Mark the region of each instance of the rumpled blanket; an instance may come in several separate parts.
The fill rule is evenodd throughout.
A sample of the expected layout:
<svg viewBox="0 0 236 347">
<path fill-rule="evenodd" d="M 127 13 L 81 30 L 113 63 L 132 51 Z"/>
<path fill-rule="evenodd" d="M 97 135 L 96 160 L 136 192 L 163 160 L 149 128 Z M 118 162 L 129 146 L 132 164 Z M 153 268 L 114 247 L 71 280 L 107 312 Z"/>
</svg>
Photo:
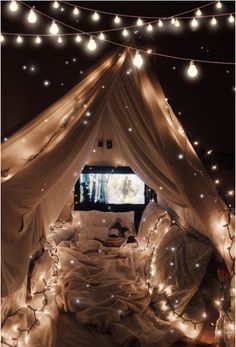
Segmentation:
<svg viewBox="0 0 236 347">
<path fill-rule="evenodd" d="M 152 316 L 152 324 L 150 324 L 150 317 L 147 318 L 148 309 L 151 299 L 145 280 L 144 265 L 147 259 L 145 254 L 134 251 L 128 247 L 113 249 L 107 249 L 103 247 L 101 243 L 97 241 L 93 241 L 93 245 L 88 241 L 82 241 L 78 243 L 68 242 L 64 242 L 59 245 L 58 252 L 61 267 L 60 282 L 62 286 L 62 293 L 60 299 L 63 303 L 66 312 L 75 312 L 78 322 L 83 326 L 93 326 L 98 333 L 110 333 L 116 344 L 123 347 L 156 346 L 158 340 L 158 346 L 170 346 L 181 334 L 177 329 L 173 328 L 167 323 L 159 320 Z M 143 326 L 144 330 L 139 328 Z M 126 323 L 132 321 L 133 323 Z"/>
</svg>

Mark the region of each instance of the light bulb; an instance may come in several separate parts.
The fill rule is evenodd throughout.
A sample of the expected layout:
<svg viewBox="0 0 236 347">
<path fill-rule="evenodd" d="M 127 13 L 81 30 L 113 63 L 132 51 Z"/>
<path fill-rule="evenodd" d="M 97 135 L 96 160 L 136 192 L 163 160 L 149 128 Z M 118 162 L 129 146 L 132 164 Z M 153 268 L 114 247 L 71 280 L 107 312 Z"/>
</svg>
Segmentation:
<svg viewBox="0 0 236 347">
<path fill-rule="evenodd" d="M 147 31 L 151 32 L 153 29 L 153 27 L 151 23 L 149 23 L 147 27 Z"/>
<path fill-rule="evenodd" d="M 114 19 L 114 23 L 117 24 L 119 24 L 121 21 L 120 17 L 116 15 Z"/>
<path fill-rule="evenodd" d="M 18 5 L 16 1 L 12 0 L 10 3 L 9 7 L 10 11 L 15 12 L 18 10 Z"/>
<path fill-rule="evenodd" d="M 79 34 L 75 36 L 75 41 L 78 43 L 80 43 L 82 40 L 80 35 Z"/>
<path fill-rule="evenodd" d="M 158 23 L 158 27 L 162 27 L 163 25 L 163 24 L 162 20 L 159 19 Z"/>
<path fill-rule="evenodd" d="M 172 17 L 171 22 L 172 25 L 176 24 L 175 23 L 175 19 L 176 18 Z"/>
<path fill-rule="evenodd" d="M 63 43 L 63 39 L 59 36 L 57 40 L 57 41 L 59 44 Z"/>
<path fill-rule="evenodd" d="M 100 17 L 98 13 L 96 12 L 94 12 L 93 16 L 92 14 L 92 18 L 94 21 L 98 21 Z"/>
<path fill-rule="evenodd" d="M 37 17 L 34 10 L 31 8 L 28 16 L 27 19 L 29 23 L 33 24 L 37 21 Z"/>
<path fill-rule="evenodd" d="M 197 17 L 198 16 L 201 16 L 202 14 L 201 10 L 199 8 L 196 12 Z"/>
<path fill-rule="evenodd" d="M 58 1 L 54 1 L 53 6 L 55 9 L 59 8 L 59 4 Z"/>
<path fill-rule="evenodd" d="M 195 19 L 197 18 L 193 18 L 190 24 L 192 28 L 194 28 L 198 27 L 199 24 L 197 20 Z"/>
<path fill-rule="evenodd" d="M 18 35 L 16 41 L 19 45 L 20 44 L 23 42 L 23 38 L 22 37 Z"/>
<path fill-rule="evenodd" d="M 105 38 L 104 34 L 101 32 L 99 36 L 100 41 L 101 40 L 104 40 Z"/>
<path fill-rule="evenodd" d="M 189 67 L 187 72 L 189 77 L 194 78 L 198 75 L 198 71 L 195 64 L 193 60 L 191 60 L 190 63 Z"/>
<path fill-rule="evenodd" d="M 35 43 L 38 44 L 40 44 L 42 40 L 41 39 L 38 35 L 35 39 Z"/>
<path fill-rule="evenodd" d="M 222 3 L 219 1 L 217 1 L 216 6 L 217 9 L 221 9 L 222 7 Z"/>
<path fill-rule="evenodd" d="M 228 19 L 229 23 L 234 23 L 234 17 L 231 13 Z"/>
<path fill-rule="evenodd" d="M 143 64 L 143 59 L 139 51 L 137 49 L 135 56 L 133 60 L 133 64 L 137 67 L 140 68 Z"/>
<path fill-rule="evenodd" d="M 4 42 L 5 40 L 4 36 L 2 35 L 0 35 L 0 42 Z"/>
<path fill-rule="evenodd" d="M 87 45 L 88 50 L 93 51 L 95 50 L 97 46 L 95 41 L 91 35 L 89 41 Z"/>
<path fill-rule="evenodd" d="M 78 15 L 79 13 L 79 9 L 76 7 L 74 7 L 73 13 L 74 15 Z"/>
<path fill-rule="evenodd" d="M 180 27 L 180 23 L 178 19 L 176 19 L 175 22 L 174 26 L 175 24 L 175 27 Z"/>
<path fill-rule="evenodd" d="M 143 24 L 143 23 L 142 19 L 138 18 L 137 23 L 138 26 L 142 26 Z"/>
<path fill-rule="evenodd" d="M 124 37 L 127 37 L 129 33 L 127 29 L 124 28 L 122 34 Z"/>
<path fill-rule="evenodd" d="M 51 25 L 50 28 L 50 33 L 54 35 L 57 35 L 59 33 L 59 29 L 57 23 L 53 20 Z"/>
<path fill-rule="evenodd" d="M 211 25 L 214 26 L 217 24 L 217 21 L 215 17 L 213 16 L 211 20 Z"/>
</svg>

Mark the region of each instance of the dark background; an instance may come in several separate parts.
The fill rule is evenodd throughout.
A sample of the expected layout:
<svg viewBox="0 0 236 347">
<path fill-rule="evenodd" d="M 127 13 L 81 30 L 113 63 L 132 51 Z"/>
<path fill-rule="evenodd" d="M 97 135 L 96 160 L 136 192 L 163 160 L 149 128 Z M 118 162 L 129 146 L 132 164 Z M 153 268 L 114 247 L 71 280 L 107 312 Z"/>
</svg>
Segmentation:
<svg viewBox="0 0 236 347">
<path fill-rule="evenodd" d="M 185 75 L 185 70 L 189 62 L 149 56 L 145 59 L 151 59 L 169 102 L 180 120 L 190 139 L 199 141 L 199 145 L 196 149 L 212 177 L 223 179 L 222 183 L 219 187 L 220 192 L 227 202 L 233 203 L 233 198 L 226 197 L 228 189 L 234 189 L 234 125 L 235 95 L 234 66 L 230 65 L 197 64 L 200 72 L 199 78 L 190 81 Z M 39 47 L 32 43 L 32 38 L 25 38 L 23 45 L 19 46 L 14 42 L 15 37 L 6 37 L 6 41 L 2 45 L 2 138 L 9 136 L 68 91 L 83 78 L 82 72 L 98 61 L 105 53 L 115 47 L 99 40 L 99 49 L 94 53 L 87 53 L 84 43 L 78 44 L 74 43 L 73 37 L 68 37 L 62 46 L 52 42 L 52 38 L 45 38 Z M 135 44 L 140 48 L 151 48 L 157 52 L 190 58 L 223 61 L 234 61 L 235 39 L 234 25 L 228 23 L 228 17 L 217 17 L 218 25 L 214 28 L 209 25 L 210 19 L 201 19 L 199 29 L 194 31 L 190 28 L 189 20 L 182 20 L 181 29 L 173 29 L 169 23 L 161 30 L 156 27 L 152 34 L 148 33 L 142 28 L 138 28 L 139 32 L 131 35 L 135 40 Z M 102 1 L 92 2 L 73 1 L 78 6 L 84 6 L 99 10 L 145 16 L 169 16 L 198 7 L 207 3 L 202 1 L 142 1 L 138 2 L 126 1 Z M 99 22 L 92 22 L 90 17 L 93 12 L 82 10 L 80 16 L 76 17 L 71 14 L 73 8 L 61 2 L 60 6 L 64 8 L 63 12 L 52 8 L 52 2 L 44 1 L 28 1 L 27 4 L 81 30 L 89 31 L 114 28 L 113 17 L 103 14 Z M 9 2 L 2 1 L 1 5 L 2 13 L 2 32 L 27 33 L 46 33 L 51 20 L 40 18 L 40 22 L 32 25 L 28 24 L 25 19 L 28 9 L 21 4 L 18 13 L 10 13 L 7 7 Z M 234 13 L 234 1 L 225 1 L 221 10 L 217 10 L 214 4 L 202 10 L 203 14 L 213 14 L 230 12 Z M 106 34 L 106 38 L 122 43 L 126 43 L 120 31 Z M 135 24 L 136 20 L 128 17 L 119 26 Z M 210 169 L 211 165 L 215 163 L 219 165 L 218 171 L 213 173 Z M 209 158 L 204 155 L 208 149 L 213 149 L 213 155 Z M 46 87 L 42 84 L 44 80 L 50 80 L 50 86 Z M 74 32 L 60 26 L 61 32 Z M 37 69 L 33 72 L 29 70 L 32 64 Z M 23 65 L 27 66 L 26 70 L 21 69 Z M 73 58 L 78 59 L 74 63 Z M 128 40 L 126 44 L 131 44 Z"/>
</svg>

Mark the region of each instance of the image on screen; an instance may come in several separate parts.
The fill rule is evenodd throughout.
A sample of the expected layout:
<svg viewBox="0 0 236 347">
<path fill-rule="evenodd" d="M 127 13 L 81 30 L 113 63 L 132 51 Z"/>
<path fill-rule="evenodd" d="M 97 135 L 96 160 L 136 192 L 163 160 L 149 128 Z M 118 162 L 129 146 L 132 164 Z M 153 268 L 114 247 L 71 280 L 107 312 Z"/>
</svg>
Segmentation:
<svg viewBox="0 0 236 347">
<path fill-rule="evenodd" d="M 143 182 L 134 174 L 112 174 L 104 173 L 106 174 L 96 173 L 86 173 L 80 175 L 80 202 L 100 203 L 113 204 L 145 204 L 145 186 Z"/>
</svg>

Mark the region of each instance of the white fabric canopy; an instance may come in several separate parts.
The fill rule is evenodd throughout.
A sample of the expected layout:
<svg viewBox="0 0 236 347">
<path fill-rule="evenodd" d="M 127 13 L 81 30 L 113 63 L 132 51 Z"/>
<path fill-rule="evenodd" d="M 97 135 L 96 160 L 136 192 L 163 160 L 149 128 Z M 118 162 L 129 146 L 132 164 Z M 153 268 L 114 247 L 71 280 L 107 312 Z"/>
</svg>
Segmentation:
<svg viewBox="0 0 236 347">
<path fill-rule="evenodd" d="M 210 238 L 231 269 L 231 258 L 227 249 L 231 242 L 223 226 L 228 223 L 228 214 L 227 207 L 218 195 L 215 188 L 171 108 L 167 103 L 159 82 L 151 78 L 145 66 L 141 69 L 133 70 L 132 74 L 127 75 L 126 71 L 131 63 L 131 57 L 128 51 L 114 53 L 87 73 L 87 77 L 62 98 L 7 141 L 2 146 L 2 295 L 6 296 L 20 288 L 27 274 L 29 258 L 44 242 L 48 225 L 56 220 L 65 202 L 67 196 L 73 187 L 91 152 L 103 118 L 108 116 L 111 123 L 114 135 L 124 158 L 131 167 L 144 182 L 158 192 L 160 196 L 179 216 L 184 225 L 191 225 Z M 91 111 L 91 117 L 86 116 L 86 110 Z M 179 159 L 179 153 L 184 157 Z"/>
</svg>

